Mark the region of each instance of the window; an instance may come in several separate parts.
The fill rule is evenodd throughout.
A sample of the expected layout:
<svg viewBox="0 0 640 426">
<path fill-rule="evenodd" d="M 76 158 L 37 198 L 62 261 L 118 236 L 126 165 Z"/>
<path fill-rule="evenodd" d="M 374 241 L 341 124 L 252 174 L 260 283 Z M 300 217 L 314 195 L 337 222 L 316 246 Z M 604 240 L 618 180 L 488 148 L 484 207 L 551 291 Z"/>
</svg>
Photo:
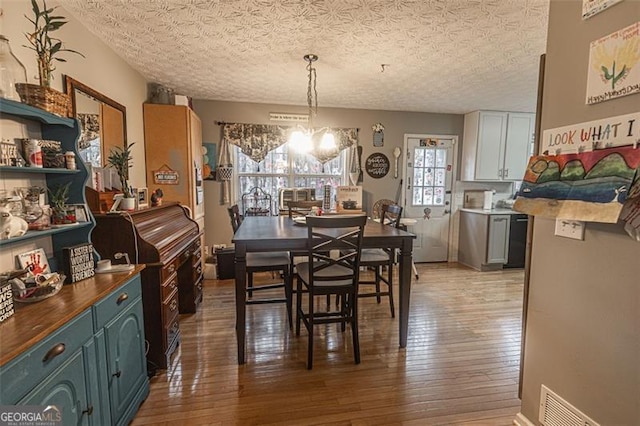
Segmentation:
<svg viewBox="0 0 640 426">
<path fill-rule="evenodd" d="M 331 199 L 334 204 L 336 187 L 346 181 L 345 176 L 347 149 L 343 150 L 338 157 L 323 164 L 310 155 L 295 153 L 288 148 L 287 143 L 268 153 L 265 159 L 258 163 L 242 153 L 239 147 L 234 146 L 234 152 L 236 168 L 237 182 L 236 200 L 240 200 L 243 194 L 248 192 L 252 187 L 259 187 L 272 197 L 273 205 L 272 212 L 278 212 L 277 206 L 279 190 L 283 188 L 315 188 L 317 199 L 322 197 L 324 185 L 330 185 L 332 189 Z"/>
<path fill-rule="evenodd" d="M 414 150 L 414 177 L 412 205 L 433 205 L 442 206 L 445 202 L 447 163 L 447 149 L 443 149 L 432 147 L 416 147 Z"/>
</svg>

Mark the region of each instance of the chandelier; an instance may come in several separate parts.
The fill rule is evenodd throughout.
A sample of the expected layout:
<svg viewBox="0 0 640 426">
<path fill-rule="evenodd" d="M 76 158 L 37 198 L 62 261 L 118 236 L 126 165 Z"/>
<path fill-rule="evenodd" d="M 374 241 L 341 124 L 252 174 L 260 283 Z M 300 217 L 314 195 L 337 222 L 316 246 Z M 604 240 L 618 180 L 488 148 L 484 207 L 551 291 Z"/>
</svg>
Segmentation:
<svg viewBox="0 0 640 426">
<path fill-rule="evenodd" d="M 293 149 L 300 153 L 307 153 L 311 151 L 313 147 L 313 139 L 316 134 L 322 133 L 322 136 L 319 148 L 322 150 L 330 150 L 336 147 L 335 137 L 327 127 L 315 129 L 313 125 L 314 119 L 317 114 L 318 105 L 316 83 L 316 69 L 312 64 L 318 60 L 318 56 L 314 54 L 306 54 L 303 58 L 307 63 L 308 78 L 307 97 L 308 111 L 307 128 L 299 128 L 291 133 L 289 144 Z"/>
</svg>

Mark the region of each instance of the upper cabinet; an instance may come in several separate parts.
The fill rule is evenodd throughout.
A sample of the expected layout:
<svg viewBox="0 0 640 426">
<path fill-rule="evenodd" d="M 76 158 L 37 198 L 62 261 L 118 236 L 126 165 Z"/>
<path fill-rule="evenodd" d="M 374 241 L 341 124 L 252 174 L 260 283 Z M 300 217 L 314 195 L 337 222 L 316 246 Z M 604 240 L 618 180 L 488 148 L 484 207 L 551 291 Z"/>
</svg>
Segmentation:
<svg viewBox="0 0 640 426">
<path fill-rule="evenodd" d="M 468 181 L 515 181 L 523 178 L 532 146 L 535 126 L 535 114 L 488 111 L 476 111 L 465 115 L 462 161 L 461 180 Z"/>
<path fill-rule="evenodd" d="M 204 228 L 204 211 L 202 138 L 201 123 L 199 117 L 188 107 L 184 106 L 146 103 L 144 107 L 144 130 L 147 176 L 147 184 L 152 192 L 159 187 L 163 192 L 163 201 L 177 201 L 191 210 L 191 218 L 197 222 L 201 230 Z"/>
</svg>

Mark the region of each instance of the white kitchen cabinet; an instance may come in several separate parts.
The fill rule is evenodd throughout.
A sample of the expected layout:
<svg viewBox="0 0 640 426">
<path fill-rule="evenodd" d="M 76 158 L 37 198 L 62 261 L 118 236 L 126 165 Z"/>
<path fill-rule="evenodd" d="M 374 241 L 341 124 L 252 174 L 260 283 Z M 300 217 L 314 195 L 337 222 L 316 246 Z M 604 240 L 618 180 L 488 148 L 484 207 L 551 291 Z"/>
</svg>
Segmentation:
<svg viewBox="0 0 640 426">
<path fill-rule="evenodd" d="M 530 153 L 533 140 L 535 120 L 535 114 L 527 113 L 488 111 L 476 111 L 465 115 L 461 179 L 465 181 L 509 181 L 522 180 Z"/>
</svg>

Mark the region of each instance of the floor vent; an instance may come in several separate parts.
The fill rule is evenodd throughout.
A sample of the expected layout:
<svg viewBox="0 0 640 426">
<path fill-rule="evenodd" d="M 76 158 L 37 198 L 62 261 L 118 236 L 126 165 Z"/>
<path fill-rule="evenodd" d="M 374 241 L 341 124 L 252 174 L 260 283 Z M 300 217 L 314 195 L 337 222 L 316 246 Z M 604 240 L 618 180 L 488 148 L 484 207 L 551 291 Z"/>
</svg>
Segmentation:
<svg viewBox="0 0 640 426">
<path fill-rule="evenodd" d="M 539 419 L 544 426 L 600 426 L 579 410 L 560 397 L 544 385 L 542 385 L 540 404 Z"/>
</svg>

